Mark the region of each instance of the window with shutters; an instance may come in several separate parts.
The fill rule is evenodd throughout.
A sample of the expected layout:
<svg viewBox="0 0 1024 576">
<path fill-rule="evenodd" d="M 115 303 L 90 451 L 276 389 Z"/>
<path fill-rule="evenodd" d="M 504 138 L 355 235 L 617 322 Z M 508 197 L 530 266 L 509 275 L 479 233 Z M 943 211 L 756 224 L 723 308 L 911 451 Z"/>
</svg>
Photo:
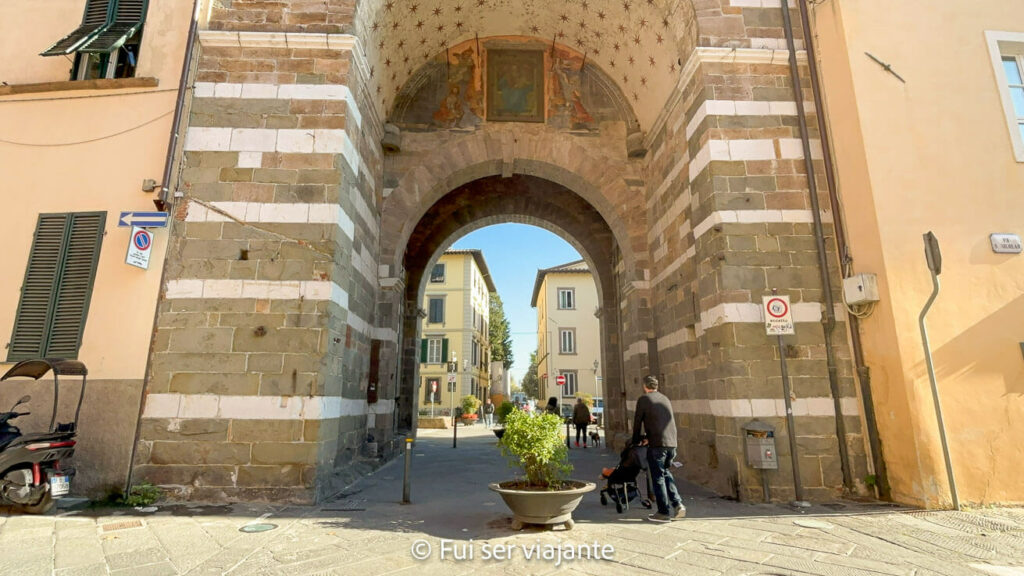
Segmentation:
<svg viewBox="0 0 1024 576">
<path fill-rule="evenodd" d="M 431 364 L 440 364 L 447 362 L 448 350 L 448 339 L 441 337 L 427 337 L 422 340 L 421 349 L 421 362 Z"/>
<path fill-rule="evenodd" d="M 444 323 L 444 297 L 439 297 L 435 298 L 433 297 L 429 299 L 429 308 L 428 323 Z"/>
<path fill-rule="evenodd" d="M 575 329 L 569 328 L 571 329 L 560 329 L 560 345 L 559 352 L 562 354 L 576 354 L 575 343 Z"/>
<path fill-rule="evenodd" d="M 148 7 L 148 0 L 86 0 L 82 24 L 42 53 L 43 56 L 69 56 L 74 54 L 74 65 L 71 80 L 83 80 L 103 78 L 129 78 L 135 75 L 143 26 Z"/>
<path fill-rule="evenodd" d="M 443 283 L 445 280 L 445 264 L 441 263 L 434 266 L 431 272 L 430 278 L 430 282 L 435 283 Z"/>
<path fill-rule="evenodd" d="M 575 309 L 575 292 L 573 288 L 558 288 L 558 309 Z"/>
<path fill-rule="evenodd" d="M 1006 32 L 986 31 L 986 36 L 989 46 L 996 78 L 1011 142 L 1017 162 L 1024 162 L 1024 33 L 1016 32 Z"/>
<path fill-rule="evenodd" d="M 43 357 L 77 358 L 89 306 L 103 234 L 106 212 L 92 212 L 87 213 L 41 214 L 38 219 L 7 356 L 7 362 Z"/>
<path fill-rule="evenodd" d="M 426 378 L 424 403 L 428 403 L 441 404 L 441 396 L 440 379 L 435 377 L 430 378 Z"/>
<path fill-rule="evenodd" d="M 561 387 L 562 389 L 561 393 L 562 397 L 574 397 L 578 390 L 578 379 L 576 371 L 561 371 L 561 375 L 565 377 L 565 384 Z"/>
</svg>

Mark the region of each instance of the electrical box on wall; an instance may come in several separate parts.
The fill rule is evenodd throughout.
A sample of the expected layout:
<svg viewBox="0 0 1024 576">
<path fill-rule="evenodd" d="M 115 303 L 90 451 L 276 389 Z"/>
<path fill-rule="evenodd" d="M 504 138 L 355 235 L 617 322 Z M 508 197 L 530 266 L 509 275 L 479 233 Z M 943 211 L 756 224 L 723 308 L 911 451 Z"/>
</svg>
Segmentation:
<svg viewBox="0 0 1024 576">
<path fill-rule="evenodd" d="M 877 285 L 876 274 L 857 274 L 843 280 L 844 294 L 844 299 L 848 305 L 854 305 L 874 303 L 879 301 L 879 295 Z"/>
</svg>

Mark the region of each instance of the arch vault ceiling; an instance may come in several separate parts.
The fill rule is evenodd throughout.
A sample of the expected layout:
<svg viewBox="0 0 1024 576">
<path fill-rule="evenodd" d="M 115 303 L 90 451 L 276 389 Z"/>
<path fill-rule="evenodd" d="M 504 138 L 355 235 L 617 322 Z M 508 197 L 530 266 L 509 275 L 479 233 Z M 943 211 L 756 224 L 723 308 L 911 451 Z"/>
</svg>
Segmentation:
<svg viewBox="0 0 1024 576">
<path fill-rule="evenodd" d="M 450 47 L 466 40 L 494 36 L 527 36 L 572 47 L 586 55 L 586 65 L 597 65 L 616 82 L 633 107 L 642 128 L 647 129 L 653 122 L 678 80 L 680 69 L 696 42 L 696 27 L 691 0 L 366 0 L 360 5 L 357 17 L 357 32 L 363 39 L 372 71 L 371 88 L 383 110 L 389 110 L 397 93 L 418 68 Z"/>
</svg>

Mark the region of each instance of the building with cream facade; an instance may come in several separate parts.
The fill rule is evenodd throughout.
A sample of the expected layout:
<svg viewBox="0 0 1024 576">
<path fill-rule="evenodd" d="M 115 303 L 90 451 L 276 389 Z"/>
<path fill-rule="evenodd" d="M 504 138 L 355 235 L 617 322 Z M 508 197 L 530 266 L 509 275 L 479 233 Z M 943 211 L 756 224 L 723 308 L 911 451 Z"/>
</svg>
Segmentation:
<svg viewBox="0 0 1024 576">
<path fill-rule="evenodd" d="M 537 309 L 537 354 L 538 394 L 543 405 L 549 397 L 558 397 L 563 413 L 569 413 L 578 396 L 586 395 L 603 400 L 600 378 L 600 347 L 597 293 L 593 278 L 586 262 L 581 260 L 537 271 L 530 305 Z M 565 378 L 564 384 L 558 384 L 559 375 Z"/>
<path fill-rule="evenodd" d="M 491 393 L 489 329 L 490 294 L 496 290 L 481 250 L 447 250 L 432 267 L 422 303 L 423 316 L 420 346 L 420 374 L 419 409 L 421 416 L 432 413 L 450 415 L 452 408 L 459 406 L 463 396 L 472 395 L 482 402 Z"/>
</svg>

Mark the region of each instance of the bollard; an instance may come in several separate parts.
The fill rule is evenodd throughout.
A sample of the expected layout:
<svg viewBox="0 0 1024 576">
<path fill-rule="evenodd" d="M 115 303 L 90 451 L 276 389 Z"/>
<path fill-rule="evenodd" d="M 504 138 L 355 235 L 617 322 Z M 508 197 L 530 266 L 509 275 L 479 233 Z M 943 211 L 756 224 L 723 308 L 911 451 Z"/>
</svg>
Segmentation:
<svg viewBox="0 0 1024 576">
<path fill-rule="evenodd" d="M 410 496 L 411 488 L 410 481 L 411 462 L 413 442 L 413 438 L 405 438 L 405 444 L 406 448 L 405 453 L 405 463 L 403 485 L 403 494 L 402 503 L 406 504 L 410 503 Z"/>
<path fill-rule="evenodd" d="M 565 421 L 566 423 L 566 443 L 567 449 L 571 448 L 570 441 L 570 421 L 567 417 Z"/>
<path fill-rule="evenodd" d="M 453 448 L 457 448 L 457 432 L 458 424 L 457 417 L 453 416 L 452 420 L 453 424 Z"/>
</svg>

